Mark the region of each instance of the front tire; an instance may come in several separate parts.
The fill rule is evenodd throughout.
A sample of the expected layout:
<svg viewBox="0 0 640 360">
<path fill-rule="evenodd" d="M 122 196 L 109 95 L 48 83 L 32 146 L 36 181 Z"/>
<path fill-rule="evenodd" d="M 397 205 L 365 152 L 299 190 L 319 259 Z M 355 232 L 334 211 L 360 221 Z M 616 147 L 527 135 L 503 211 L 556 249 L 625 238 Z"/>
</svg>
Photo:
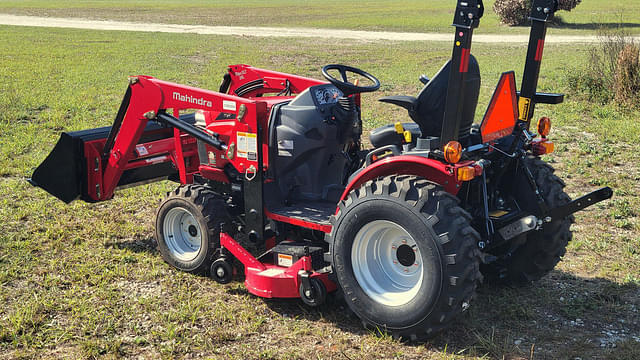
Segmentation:
<svg viewBox="0 0 640 360">
<path fill-rule="evenodd" d="M 228 217 L 224 206 L 224 202 L 220 197 L 203 185 L 187 185 L 178 187 L 175 191 L 171 192 L 159 207 L 156 213 L 156 237 L 158 249 L 165 261 L 177 269 L 192 273 L 204 273 L 209 267 L 212 256 L 216 249 L 219 242 L 219 225 Z"/>
<path fill-rule="evenodd" d="M 416 340 L 433 334 L 451 324 L 452 320 L 467 308 L 481 278 L 479 270 L 479 254 L 476 245 L 480 235 L 470 226 L 470 215 L 458 206 L 458 199 L 438 186 L 416 176 L 390 176 L 370 181 L 350 193 L 347 199 L 339 204 L 339 213 L 332 219 L 333 231 L 328 236 L 332 254 L 334 271 L 348 305 L 362 320 L 365 326 L 372 327 L 391 332 L 393 336 Z"/>
</svg>

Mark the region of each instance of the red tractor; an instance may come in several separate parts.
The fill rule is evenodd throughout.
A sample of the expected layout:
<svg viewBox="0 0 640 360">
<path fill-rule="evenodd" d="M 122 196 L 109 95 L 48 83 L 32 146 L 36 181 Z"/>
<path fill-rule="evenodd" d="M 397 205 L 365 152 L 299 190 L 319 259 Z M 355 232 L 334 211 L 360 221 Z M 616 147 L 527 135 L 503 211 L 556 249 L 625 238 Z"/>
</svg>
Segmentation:
<svg viewBox="0 0 640 360">
<path fill-rule="evenodd" d="M 390 96 L 379 100 L 406 108 L 412 122 L 384 126 L 370 132 L 371 149 L 363 150 L 360 93 L 376 91 L 381 84 L 372 74 L 345 65 L 327 65 L 321 70 L 328 82 L 240 65 L 230 66 L 218 92 L 166 82 L 147 76 L 133 76 L 113 126 L 63 134 L 52 152 L 35 171 L 30 181 L 66 203 L 78 198 L 91 203 L 112 199 L 115 189 L 168 178 L 181 184 L 158 207 L 155 224 L 158 249 L 167 263 L 182 271 L 208 274 L 219 283 L 228 283 L 234 274 L 243 275 L 248 292 L 266 298 L 299 298 L 312 307 L 323 303 L 328 293 L 340 291 L 349 307 L 367 324 L 408 339 L 423 338 L 445 327 L 468 306 L 482 278 L 514 284 L 537 280 L 555 267 L 571 237 L 572 213 L 612 196 L 611 188 L 604 188 L 572 201 L 563 190 L 564 184 L 539 156 L 554 151 L 548 136 L 551 121 L 543 117 L 537 123 L 537 134 L 529 130 L 535 103 L 560 104 L 562 94 L 536 93 L 547 23 L 557 8 L 556 0 L 535 0 L 531 16 L 533 22 L 521 92 L 516 91 L 514 72 L 503 73 L 481 124 L 473 125 L 480 84 L 479 65 L 470 52 L 472 33 L 483 13 L 482 0 L 458 1 L 454 21 L 456 29 L 452 57 L 433 78 L 420 77 L 425 86 L 417 96 Z"/>
</svg>

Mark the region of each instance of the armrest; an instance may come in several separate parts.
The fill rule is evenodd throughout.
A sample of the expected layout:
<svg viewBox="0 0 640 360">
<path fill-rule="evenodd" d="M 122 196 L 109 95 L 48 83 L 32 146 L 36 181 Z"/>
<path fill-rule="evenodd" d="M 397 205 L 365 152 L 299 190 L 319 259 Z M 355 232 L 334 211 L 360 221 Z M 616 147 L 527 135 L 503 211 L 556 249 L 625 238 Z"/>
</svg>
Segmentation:
<svg viewBox="0 0 640 360">
<path fill-rule="evenodd" d="M 389 103 L 400 106 L 406 109 L 410 112 L 414 111 L 416 107 L 417 103 L 417 99 L 412 96 L 399 95 L 395 96 L 390 96 L 384 97 L 379 99 L 379 101 Z"/>
</svg>

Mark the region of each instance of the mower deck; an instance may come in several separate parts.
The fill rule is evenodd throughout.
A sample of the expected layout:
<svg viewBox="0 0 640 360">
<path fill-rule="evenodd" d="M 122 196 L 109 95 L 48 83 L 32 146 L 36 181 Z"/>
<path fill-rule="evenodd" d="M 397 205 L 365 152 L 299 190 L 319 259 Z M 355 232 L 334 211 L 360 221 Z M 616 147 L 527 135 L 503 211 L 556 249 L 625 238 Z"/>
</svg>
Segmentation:
<svg viewBox="0 0 640 360">
<path fill-rule="evenodd" d="M 220 239 L 222 248 L 229 252 L 244 265 L 245 285 L 250 293 L 265 298 L 301 298 L 305 286 L 310 290 L 312 281 L 322 288 L 322 297 L 326 296 L 326 292 L 334 292 L 337 288 L 336 284 L 330 280 L 327 273 L 314 271 L 312 258 L 308 255 L 300 258 L 287 266 L 281 266 L 267 262 L 262 262 L 247 251 L 228 234 L 222 233 Z M 294 257 L 287 256 L 291 261 Z"/>
</svg>

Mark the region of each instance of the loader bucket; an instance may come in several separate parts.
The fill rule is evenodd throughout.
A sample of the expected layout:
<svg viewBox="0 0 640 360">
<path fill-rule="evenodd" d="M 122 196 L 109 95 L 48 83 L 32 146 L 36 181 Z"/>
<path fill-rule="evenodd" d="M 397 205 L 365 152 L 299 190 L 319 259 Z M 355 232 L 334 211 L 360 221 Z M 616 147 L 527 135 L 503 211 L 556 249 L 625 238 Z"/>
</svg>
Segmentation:
<svg viewBox="0 0 640 360">
<path fill-rule="evenodd" d="M 74 138 L 74 133 L 62 133 L 57 143 L 54 148 L 44 161 L 37 167 L 29 181 L 32 185 L 41 187 L 52 195 L 66 203 L 69 203 L 80 196 L 82 178 L 80 169 L 81 159 L 77 142 Z"/>
<path fill-rule="evenodd" d="M 55 147 L 42 163 L 37 167 L 29 181 L 32 185 L 40 187 L 63 202 L 68 203 L 79 198 L 88 202 L 95 202 L 88 193 L 88 177 L 93 175 L 95 171 L 93 167 L 89 169 L 85 149 L 89 146 L 101 152 L 109 135 L 111 126 L 92 129 L 62 133 Z M 139 168 L 126 170 L 122 175 L 118 183 L 118 187 L 130 186 L 141 183 L 175 177 L 177 172 L 170 162 L 152 164 Z M 152 141 L 171 137 L 173 133 L 171 129 L 165 128 L 155 123 L 149 122 L 139 142 Z"/>
</svg>

